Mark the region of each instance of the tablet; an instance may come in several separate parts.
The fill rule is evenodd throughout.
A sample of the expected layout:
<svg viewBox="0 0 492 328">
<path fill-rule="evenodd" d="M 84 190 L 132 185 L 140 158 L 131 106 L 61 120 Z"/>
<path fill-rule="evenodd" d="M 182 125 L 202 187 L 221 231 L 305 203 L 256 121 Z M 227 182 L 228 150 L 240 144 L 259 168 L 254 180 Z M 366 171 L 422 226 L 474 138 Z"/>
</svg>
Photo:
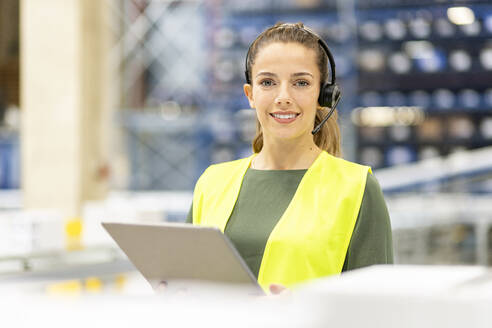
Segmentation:
<svg viewBox="0 0 492 328">
<path fill-rule="evenodd" d="M 183 223 L 128 223 L 102 222 L 103 226 L 134 265 L 151 285 L 155 290 L 163 280 L 168 288 L 196 283 L 202 283 L 226 285 L 244 288 L 254 292 L 264 293 L 263 292 L 256 279 L 229 239 L 218 228 L 199 226 Z"/>
</svg>

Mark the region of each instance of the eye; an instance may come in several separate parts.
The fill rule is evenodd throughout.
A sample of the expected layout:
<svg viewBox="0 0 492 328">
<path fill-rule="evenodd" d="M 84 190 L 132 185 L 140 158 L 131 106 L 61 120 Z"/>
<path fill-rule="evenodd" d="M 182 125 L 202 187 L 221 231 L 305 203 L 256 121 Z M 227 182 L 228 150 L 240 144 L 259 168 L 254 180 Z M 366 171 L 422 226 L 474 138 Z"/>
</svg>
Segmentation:
<svg viewBox="0 0 492 328">
<path fill-rule="evenodd" d="M 308 81 L 304 80 L 298 80 L 296 81 L 295 81 L 294 85 L 300 87 L 305 87 L 310 85 L 310 83 Z"/>
<path fill-rule="evenodd" d="M 269 79 L 265 79 L 261 81 L 260 80 L 259 84 L 264 87 L 270 87 L 276 84 L 275 83 L 273 80 Z"/>
</svg>

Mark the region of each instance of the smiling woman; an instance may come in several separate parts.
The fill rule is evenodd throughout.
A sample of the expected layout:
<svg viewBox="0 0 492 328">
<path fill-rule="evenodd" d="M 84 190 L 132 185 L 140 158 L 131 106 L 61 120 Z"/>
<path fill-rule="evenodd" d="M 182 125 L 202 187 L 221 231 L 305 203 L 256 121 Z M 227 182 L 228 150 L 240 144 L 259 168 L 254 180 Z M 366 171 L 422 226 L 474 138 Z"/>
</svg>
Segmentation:
<svg viewBox="0 0 492 328">
<path fill-rule="evenodd" d="M 250 105 L 256 111 L 257 133 L 253 141 L 253 155 L 247 158 L 210 166 L 202 175 L 196 185 L 188 222 L 199 225 L 213 225 L 219 227 L 230 238 L 264 289 L 274 292 L 314 279 L 373 264 L 393 262 L 393 255 L 390 221 L 382 193 L 369 167 L 360 165 L 341 159 L 339 130 L 335 108 L 340 98 L 340 92 L 335 82 L 335 67 L 333 58 L 327 46 L 315 33 L 299 24 L 278 24 L 262 32 L 250 47 L 246 59 L 246 83 L 243 88 Z M 331 77 L 328 81 L 328 63 Z"/>
<path fill-rule="evenodd" d="M 289 144 L 297 146 L 290 151 L 300 154 L 288 154 L 291 159 L 303 157 L 291 155 L 301 155 L 307 149 L 313 149 L 313 156 L 317 156 L 316 146 L 311 133 L 313 129 L 317 108 L 317 102 L 320 86 L 320 75 L 316 63 L 316 52 L 297 43 L 285 43 L 275 42 L 263 47 L 260 52 L 256 55 L 255 64 L 252 68 L 252 84 L 244 84 L 244 90 L 251 107 L 256 109 L 259 129 L 263 142 L 258 152 L 264 147 L 271 147 L 271 145 Z M 254 163 L 258 163 L 260 156 Z M 264 154 L 270 151 L 265 149 Z"/>
<path fill-rule="evenodd" d="M 340 93 L 335 82 L 335 64 L 329 48 L 323 40 L 299 23 L 300 24 L 279 24 L 265 31 L 251 44 L 246 57 L 246 68 L 245 72 L 247 84 L 243 87 L 251 106 L 255 108 L 252 91 L 258 82 L 264 87 L 279 86 L 279 76 L 273 72 L 263 71 L 262 68 L 269 67 L 285 74 L 288 68 L 291 75 L 291 84 L 307 98 L 313 100 L 319 100 L 316 107 L 320 110 L 314 110 L 315 116 L 314 123 L 316 127 L 325 118 L 330 120 L 325 124 L 320 126 L 320 131 L 314 135 L 314 143 L 320 148 L 335 156 L 340 156 L 340 133 L 337 121 L 336 105 L 332 105 L 334 100 L 339 101 Z M 260 121 L 257 120 L 257 132 L 253 142 L 254 153 L 259 153 L 263 146 L 263 129 Z M 268 78 L 258 80 L 257 74 L 266 76 Z M 325 111 L 323 106 L 332 107 L 329 113 Z M 329 63 L 331 77 L 328 82 L 328 65 Z M 268 77 L 277 78 L 269 81 Z M 258 73 L 252 72 L 254 68 Z M 283 95 L 279 95 L 279 101 Z"/>
</svg>

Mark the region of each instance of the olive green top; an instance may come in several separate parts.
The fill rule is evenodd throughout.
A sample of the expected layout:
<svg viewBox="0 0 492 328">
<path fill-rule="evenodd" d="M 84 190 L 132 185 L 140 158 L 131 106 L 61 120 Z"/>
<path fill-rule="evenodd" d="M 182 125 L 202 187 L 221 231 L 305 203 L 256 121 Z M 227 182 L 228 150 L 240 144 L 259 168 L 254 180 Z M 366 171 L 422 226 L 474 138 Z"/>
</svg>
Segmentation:
<svg viewBox="0 0 492 328">
<path fill-rule="evenodd" d="M 246 171 L 236 203 L 225 229 L 225 233 L 235 246 L 255 276 L 258 277 L 260 266 L 266 244 L 270 234 L 292 199 L 302 178 L 307 170 L 259 170 L 250 168 Z M 393 252 L 390 220 L 381 189 L 373 174 L 368 173 L 367 181 L 360 210 L 347 253 L 342 272 L 374 264 L 384 264 L 393 263 Z M 185 222 L 192 223 L 192 206 Z"/>
</svg>

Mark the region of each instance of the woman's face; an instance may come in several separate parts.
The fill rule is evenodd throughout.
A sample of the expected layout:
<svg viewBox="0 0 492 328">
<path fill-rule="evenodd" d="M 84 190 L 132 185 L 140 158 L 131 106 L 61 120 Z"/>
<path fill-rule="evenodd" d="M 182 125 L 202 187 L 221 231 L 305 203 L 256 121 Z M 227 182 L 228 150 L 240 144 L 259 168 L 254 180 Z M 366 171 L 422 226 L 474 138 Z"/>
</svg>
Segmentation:
<svg viewBox="0 0 492 328">
<path fill-rule="evenodd" d="M 251 70 L 251 77 L 252 85 L 244 84 L 244 90 L 251 107 L 256 109 L 257 117 L 262 127 L 264 140 L 270 138 L 288 140 L 310 138 L 312 141 L 312 133 L 317 108 L 320 83 L 320 74 L 317 64 L 315 51 L 297 43 L 287 43 L 275 42 L 267 45 L 260 49 L 256 56 L 254 64 Z"/>
</svg>

